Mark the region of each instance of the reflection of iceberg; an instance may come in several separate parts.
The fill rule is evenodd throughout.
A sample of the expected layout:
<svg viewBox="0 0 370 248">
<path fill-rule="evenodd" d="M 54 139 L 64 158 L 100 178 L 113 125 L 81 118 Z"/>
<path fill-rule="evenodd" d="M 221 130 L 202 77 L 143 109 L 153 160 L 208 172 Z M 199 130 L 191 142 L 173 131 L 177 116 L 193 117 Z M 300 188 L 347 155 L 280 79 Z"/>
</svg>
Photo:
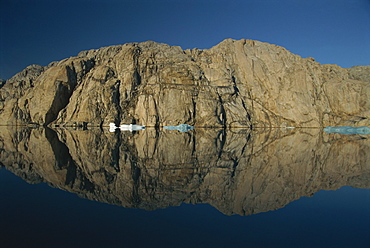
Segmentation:
<svg viewBox="0 0 370 248">
<path fill-rule="evenodd" d="M 112 132 L 116 132 L 114 131 L 118 128 L 122 131 L 136 131 L 145 129 L 145 126 L 140 125 L 136 125 L 128 124 L 130 125 L 125 124 L 121 125 L 118 127 L 113 123 L 110 123 L 110 127 L 109 131 Z"/>
<path fill-rule="evenodd" d="M 191 130 L 195 128 L 194 127 L 190 125 L 186 124 L 182 124 L 175 126 L 171 125 L 169 126 L 165 126 L 164 129 L 171 130 L 177 130 L 181 132 L 186 132 Z"/>
<path fill-rule="evenodd" d="M 347 126 L 337 127 L 333 127 L 327 126 L 329 127 L 324 128 L 324 131 L 328 133 L 333 133 L 350 134 L 357 134 L 366 135 L 370 134 L 370 127 L 365 127 L 367 126 L 361 127 L 351 127 Z"/>
</svg>

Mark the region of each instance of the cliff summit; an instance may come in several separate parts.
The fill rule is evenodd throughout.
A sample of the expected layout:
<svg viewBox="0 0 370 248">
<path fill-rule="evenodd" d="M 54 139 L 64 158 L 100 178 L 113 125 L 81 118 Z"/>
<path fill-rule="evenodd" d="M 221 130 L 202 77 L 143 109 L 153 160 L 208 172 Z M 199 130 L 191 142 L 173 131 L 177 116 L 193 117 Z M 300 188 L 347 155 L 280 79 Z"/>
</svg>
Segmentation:
<svg viewBox="0 0 370 248">
<path fill-rule="evenodd" d="M 184 50 L 176 46 L 171 46 L 150 41 L 107 47 L 80 52 L 78 56 L 51 63 L 47 67 L 31 65 L 7 81 L 0 90 L 0 125 L 8 125 L 95 126 L 109 126 L 109 123 L 130 123 L 156 127 L 170 125 L 187 124 L 197 127 L 284 127 L 365 126 L 370 126 L 370 66 L 354 67 L 347 69 L 334 65 L 323 65 L 310 58 L 302 58 L 279 46 L 252 40 L 236 40 L 228 39 L 213 47 L 205 50 L 195 49 Z"/>
</svg>

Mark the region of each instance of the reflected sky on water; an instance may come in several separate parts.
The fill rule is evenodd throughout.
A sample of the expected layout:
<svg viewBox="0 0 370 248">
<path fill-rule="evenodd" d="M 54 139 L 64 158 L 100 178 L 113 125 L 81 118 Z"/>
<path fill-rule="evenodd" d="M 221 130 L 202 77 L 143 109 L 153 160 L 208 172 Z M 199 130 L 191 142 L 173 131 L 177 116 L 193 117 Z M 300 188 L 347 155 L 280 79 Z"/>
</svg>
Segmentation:
<svg viewBox="0 0 370 248">
<path fill-rule="evenodd" d="M 370 227 L 370 191 L 369 136 L 328 134 L 319 129 L 284 130 L 280 129 L 260 130 L 236 130 L 196 129 L 186 133 L 170 130 L 149 129 L 138 132 L 121 132 L 111 133 L 100 130 L 52 130 L 48 129 L 16 130 L 7 127 L 0 130 L 1 163 L 4 168 L 0 169 L 1 208 L 1 243 L 8 247 L 36 245 L 40 247 L 236 247 L 368 247 Z"/>
</svg>

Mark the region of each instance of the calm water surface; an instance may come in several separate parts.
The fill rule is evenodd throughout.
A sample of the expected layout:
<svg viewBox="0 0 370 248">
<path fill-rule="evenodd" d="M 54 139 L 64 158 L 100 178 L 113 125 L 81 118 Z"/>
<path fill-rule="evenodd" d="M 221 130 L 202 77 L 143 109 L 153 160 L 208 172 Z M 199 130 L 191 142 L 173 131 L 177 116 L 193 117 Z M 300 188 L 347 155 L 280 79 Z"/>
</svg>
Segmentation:
<svg viewBox="0 0 370 248">
<path fill-rule="evenodd" d="M 369 140 L 367 136 L 353 135 L 327 134 L 317 130 L 260 130 L 256 132 L 245 130 L 193 130 L 187 133 L 159 130 L 147 130 L 136 133 L 111 133 L 99 130 L 12 130 L 5 128 L 0 130 L 1 169 L 0 174 L 0 247 L 370 247 L 370 187 Z"/>
</svg>

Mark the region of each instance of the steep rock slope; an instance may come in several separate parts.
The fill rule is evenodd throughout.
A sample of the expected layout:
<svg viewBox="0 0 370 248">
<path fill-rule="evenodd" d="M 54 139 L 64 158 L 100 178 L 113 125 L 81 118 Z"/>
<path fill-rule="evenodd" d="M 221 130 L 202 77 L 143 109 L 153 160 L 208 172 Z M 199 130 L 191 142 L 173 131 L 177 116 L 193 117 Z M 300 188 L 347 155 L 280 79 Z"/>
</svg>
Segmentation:
<svg viewBox="0 0 370 248">
<path fill-rule="evenodd" d="M 111 122 L 122 123 L 137 123 L 149 126 L 176 125 L 182 123 L 205 127 L 282 127 L 286 126 L 309 127 L 348 125 L 355 126 L 370 125 L 370 84 L 367 79 L 367 70 L 345 69 L 335 65 L 321 65 L 310 58 L 304 59 L 278 46 L 251 40 L 234 40 L 228 39 L 210 49 L 205 50 L 193 49 L 184 51 L 179 47 L 152 42 L 134 43 L 81 52 L 78 56 L 52 63 L 46 67 L 36 66 L 29 67 L 9 80 L 0 90 L 0 125 L 23 125 L 28 124 L 74 126 L 72 125 L 95 126 L 107 125 Z"/>
</svg>

